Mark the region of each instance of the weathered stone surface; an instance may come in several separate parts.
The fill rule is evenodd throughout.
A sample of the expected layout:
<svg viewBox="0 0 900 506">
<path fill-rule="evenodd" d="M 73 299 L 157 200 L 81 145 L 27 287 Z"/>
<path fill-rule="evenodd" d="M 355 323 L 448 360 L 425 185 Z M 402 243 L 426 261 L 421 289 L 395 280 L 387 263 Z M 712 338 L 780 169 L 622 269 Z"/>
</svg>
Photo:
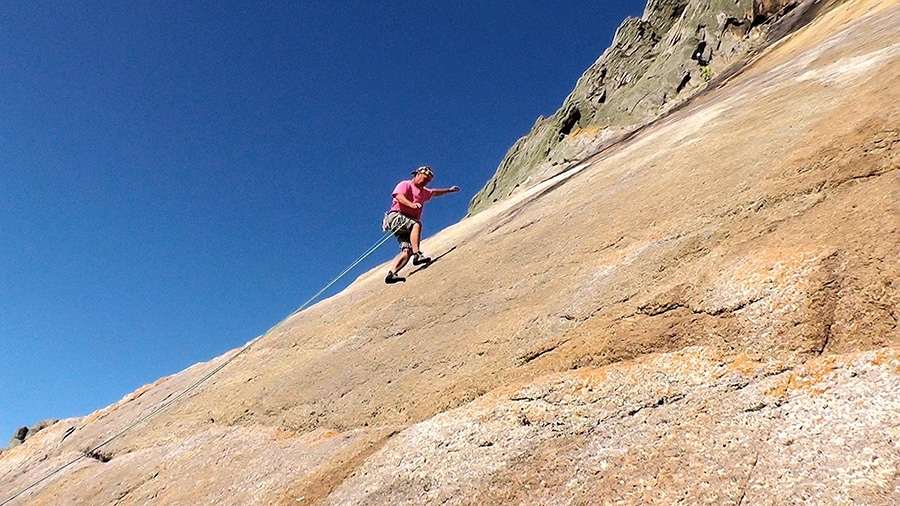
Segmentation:
<svg viewBox="0 0 900 506">
<path fill-rule="evenodd" d="M 539 118 L 529 134 L 522 138 L 509 150 L 494 176 L 470 203 L 469 213 L 473 214 L 517 190 L 565 170 L 571 163 L 614 143 L 705 89 L 710 78 L 744 62 L 758 49 L 781 38 L 806 22 L 817 12 L 831 2 L 824 0 L 806 0 L 799 2 L 778 0 L 650 0 L 641 19 L 627 18 L 617 31 L 611 47 L 586 71 L 559 110 L 548 119 Z"/>
<path fill-rule="evenodd" d="M 411 272 L 404 286 L 384 285 L 385 266 L 363 275 L 348 289 L 281 323 L 206 383 L 164 411 L 97 450 L 84 455 L 230 359 L 235 351 L 154 383 L 91 415 L 53 424 L 0 456 L 0 502 L 67 463 L 73 464 L 19 497 L 13 504 L 441 504 L 675 504 L 897 504 L 900 500 L 897 405 L 900 370 L 900 171 L 900 6 L 896 1 L 850 0 L 824 13 L 692 102 L 597 156 L 578 161 L 571 170 L 524 190 L 427 240 L 423 248 L 441 257 L 427 268 Z"/>
<path fill-rule="evenodd" d="M 31 437 L 42 430 L 58 422 L 58 419 L 50 419 L 39 422 L 30 428 L 24 426 L 16 430 L 11 439 L 8 448 L 12 448 L 25 442 L 27 438 Z"/>
<path fill-rule="evenodd" d="M 53 425 L 59 421 L 58 419 L 47 419 L 49 420 L 44 420 L 40 422 L 29 428 L 29 436 L 32 436 L 37 433 L 44 429 Z"/>
<path fill-rule="evenodd" d="M 449 411 L 414 426 L 392 439 L 329 497 L 328 504 L 671 504 L 681 502 L 719 504 L 817 503 L 824 504 L 888 504 L 900 497 L 894 482 L 900 469 L 900 419 L 900 350 L 890 349 L 816 359 L 794 368 L 758 355 L 742 355 L 726 358 L 705 348 L 688 348 L 678 353 L 655 355 L 598 369 L 584 369 L 546 377 L 520 387 L 495 391 L 460 409 Z"/>
</svg>

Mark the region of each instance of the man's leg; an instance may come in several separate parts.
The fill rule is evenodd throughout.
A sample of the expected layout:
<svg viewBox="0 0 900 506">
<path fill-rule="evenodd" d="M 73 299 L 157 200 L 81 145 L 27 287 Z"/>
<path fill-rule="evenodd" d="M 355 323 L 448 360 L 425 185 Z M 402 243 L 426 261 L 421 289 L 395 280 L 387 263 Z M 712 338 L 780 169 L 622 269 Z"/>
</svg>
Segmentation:
<svg viewBox="0 0 900 506">
<path fill-rule="evenodd" d="M 416 222 L 413 227 L 410 234 L 410 241 L 412 248 L 413 265 L 418 265 L 430 263 L 431 259 L 423 255 L 420 249 L 420 245 L 421 231 L 422 227 L 420 222 Z"/>
<path fill-rule="evenodd" d="M 400 242 L 400 253 L 394 260 L 394 264 L 388 272 L 388 276 L 384 278 L 384 282 L 388 284 L 399 283 L 407 280 L 405 278 L 399 275 L 400 269 L 404 268 L 412 255 L 412 249 L 405 237 L 397 237 Z"/>
<path fill-rule="evenodd" d="M 410 241 L 412 248 L 412 255 L 418 255 L 420 251 L 420 245 L 421 231 L 422 227 L 420 222 L 415 222 L 411 229 L 410 236 Z"/>
<path fill-rule="evenodd" d="M 401 251 L 401 252 L 395 259 L 392 270 L 392 272 L 397 273 L 407 264 L 412 254 L 410 249 L 406 248 Z"/>
<path fill-rule="evenodd" d="M 398 275 L 398 273 L 407 263 L 412 255 L 410 248 L 404 247 L 399 255 L 395 259 L 392 269 L 388 273 L 385 279 L 385 283 L 391 284 L 405 281 L 406 279 Z"/>
</svg>

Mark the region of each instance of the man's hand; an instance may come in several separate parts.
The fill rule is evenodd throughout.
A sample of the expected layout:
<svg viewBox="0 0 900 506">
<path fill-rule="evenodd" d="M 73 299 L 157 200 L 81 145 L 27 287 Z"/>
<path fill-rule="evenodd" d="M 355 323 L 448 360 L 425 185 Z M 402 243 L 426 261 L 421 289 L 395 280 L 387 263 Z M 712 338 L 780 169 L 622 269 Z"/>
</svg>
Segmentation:
<svg viewBox="0 0 900 506">
<path fill-rule="evenodd" d="M 456 192 L 460 191 L 460 188 L 457 186 L 453 186 L 447 190 L 452 193 L 452 192 Z"/>
</svg>

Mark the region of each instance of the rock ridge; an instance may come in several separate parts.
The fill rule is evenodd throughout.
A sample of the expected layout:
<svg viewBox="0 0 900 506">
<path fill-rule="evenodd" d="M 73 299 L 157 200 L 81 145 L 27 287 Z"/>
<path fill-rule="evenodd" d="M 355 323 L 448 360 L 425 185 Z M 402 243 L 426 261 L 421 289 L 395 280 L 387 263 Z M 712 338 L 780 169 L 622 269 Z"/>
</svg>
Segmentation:
<svg viewBox="0 0 900 506">
<path fill-rule="evenodd" d="M 706 88 L 737 71 L 752 55 L 807 23 L 834 2 L 826 0 L 649 0 L 642 18 L 627 18 L 618 29 L 611 45 L 583 75 L 558 111 L 547 119 L 540 117 L 527 135 L 518 140 L 505 155 L 495 174 L 470 202 L 469 215 L 475 214 L 515 191 L 558 173 L 587 155 L 622 141 L 631 133 L 675 108 Z"/>
</svg>

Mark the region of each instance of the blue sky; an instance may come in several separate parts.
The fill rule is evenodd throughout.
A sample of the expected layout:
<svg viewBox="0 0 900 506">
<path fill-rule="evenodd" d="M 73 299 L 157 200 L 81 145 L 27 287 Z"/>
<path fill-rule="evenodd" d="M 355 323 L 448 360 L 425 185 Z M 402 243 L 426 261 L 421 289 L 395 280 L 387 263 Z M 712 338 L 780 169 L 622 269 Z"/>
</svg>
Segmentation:
<svg viewBox="0 0 900 506">
<path fill-rule="evenodd" d="M 394 185 L 418 165 L 429 164 L 437 172 L 432 187 L 460 186 L 463 191 L 429 202 L 423 217 L 426 237 L 463 218 L 470 198 L 487 182 L 509 147 L 531 128 L 537 116 L 554 114 L 579 77 L 607 47 L 623 18 L 642 14 L 644 2 L 488 2 L 468 0 L 452 2 L 168 2 L 2 2 L 0 8 L 0 448 L 18 427 L 45 419 L 80 416 L 109 405 L 140 386 L 240 346 L 269 329 L 323 287 L 381 236 L 380 223 Z M 391 241 L 347 277 L 347 281 L 394 256 L 397 247 Z"/>
</svg>

